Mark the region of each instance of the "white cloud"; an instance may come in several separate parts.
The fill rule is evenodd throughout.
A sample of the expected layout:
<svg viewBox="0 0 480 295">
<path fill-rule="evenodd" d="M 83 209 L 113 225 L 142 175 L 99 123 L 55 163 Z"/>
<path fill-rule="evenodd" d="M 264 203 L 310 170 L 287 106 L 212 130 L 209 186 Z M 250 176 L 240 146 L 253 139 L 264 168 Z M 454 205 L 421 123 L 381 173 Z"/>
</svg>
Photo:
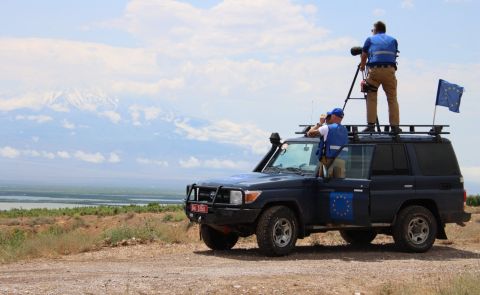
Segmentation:
<svg viewBox="0 0 480 295">
<path fill-rule="evenodd" d="M 26 156 L 31 157 L 41 157 L 52 160 L 53 159 L 55 159 L 55 154 L 51 152 L 44 151 L 30 150 L 22 150 L 21 153 Z"/>
<path fill-rule="evenodd" d="M 192 156 L 191 156 L 186 160 L 180 159 L 179 162 L 180 166 L 184 168 L 193 168 L 198 167 L 201 165 L 200 161 L 196 158 Z"/>
<path fill-rule="evenodd" d="M 373 13 L 373 15 L 378 17 L 383 16 L 387 13 L 386 12 L 385 10 L 380 8 L 375 8 L 377 9 L 374 9 L 372 13 Z"/>
<path fill-rule="evenodd" d="M 53 119 L 52 117 L 44 115 L 30 115 L 28 116 L 18 115 L 14 118 L 17 120 L 25 120 L 34 121 L 38 123 L 44 123 L 50 121 L 54 120 Z"/>
<path fill-rule="evenodd" d="M 401 7 L 403 8 L 410 9 L 414 7 L 414 3 L 413 2 L 415 1 L 411 0 L 403 0 L 401 3 Z"/>
<path fill-rule="evenodd" d="M 183 78 L 176 78 L 172 79 L 162 79 L 158 81 L 153 83 L 133 81 L 117 81 L 112 84 L 113 92 L 123 94 L 127 93 L 131 93 L 139 95 L 153 95 L 158 94 L 162 92 L 162 90 L 177 90 L 182 88 L 186 85 Z"/>
<path fill-rule="evenodd" d="M 169 165 L 168 161 L 162 160 L 151 159 L 145 158 L 138 158 L 136 159 L 137 163 L 147 165 L 154 165 L 162 167 L 168 167 Z"/>
<path fill-rule="evenodd" d="M 113 163 L 119 163 L 121 161 L 120 157 L 117 153 L 111 152 L 113 153 L 110 153 L 108 160 L 108 162 Z"/>
<path fill-rule="evenodd" d="M 143 119 L 146 121 L 151 121 L 157 119 L 161 114 L 162 116 L 162 111 L 161 109 L 157 107 L 152 106 L 130 105 L 129 110 L 132 120 L 133 125 L 138 126 L 142 125 L 141 120 L 142 114 L 143 112 Z M 163 117 L 167 117 L 169 115 L 164 113 Z M 161 118 L 164 119 L 166 118 Z"/>
<path fill-rule="evenodd" d="M 98 113 L 102 116 L 107 118 L 112 122 L 116 124 L 120 122 L 121 118 L 121 115 L 118 113 L 114 111 L 105 111 L 100 113 Z"/>
<path fill-rule="evenodd" d="M 222 169 L 239 169 L 239 170 L 252 168 L 250 163 L 242 161 L 237 162 L 230 160 L 222 160 L 214 158 L 215 159 L 204 160 L 203 165 L 203 166 L 207 168 Z"/>
<path fill-rule="evenodd" d="M 236 162 L 231 160 L 223 160 L 215 158 L 211 159 L 200 160 L 195 157 L 191 156 L 186 160 L 182 160 L 184 159 L 179 160 L 179 163 L 182 168 L 195 168 L 200 167 L 212 169 L 236 169 L 241 170 L 248 169 L 252 168 L 250 163 L 244 161 L 240 161 Z"/>
<path fill-rule="evenodd" d="M 5 146 L 5 147 L 0 148 L 0 155 L 1 157 L 10 158 L 15 158 L 19 156 L 20 155 L 20 151 L 16 150 L 16 149 L 9 146 Z"/>
<path fill-rule="evenodd" d="M 105 161 L 105 157 L 100 153 L 99 152 L 95 153 L 87 153 L 83 151 L 80 150 L 75 152 L 74 157 L 82 161 L 98 164 L 98 163 L 102 163 Z"/>
<path fill-rule="evenodd" d="M 185 134 L 187 138 L 202 141 L 211 141 L 235 145 L 248 149 L 258 154 L 263 154 L 268 148 L 268 144 L 265 140 L 269 137 L 269 133 L 260 129 L 253 124 L 240 124 L 225 120 L 210 122 L 210 125 L 197 127 L 191 126 L 187 120 L 177 121 L 175 123 L 177 133 Z"/>
<path fill-rule="evenodd" d="M 67 128 L 65 129 L 69 129 L 71 130 L 76 128 L 75 124 L 70 122 L 66 119 L 64 119 L 62 123 L 62 127 Z"/>
<path fill-rule="evenodd" d="M 57 154 L 57 156 L 63 159 L 68 159 L 72 156 L 69 155 L 71 154 L 66 151 L 58 151 Z"/>
<path fill-rule="evenodd" d="M 299 5 L 286 0 L 241 1 L 224 1 L 209 9 L 196 8 L 191 5 L 177 1 L 147 1 L 135 0 L 128 3 L 124 18 L 103 24 L 122 28 L 164 54 L 175 57 L 205 57 L 235 55 L 251 52 L 276 54 L 310 46 L 312 42 L 327 39 L 328 30 L 314 25 L 310 17 L 317 12 L 313 5 Z"/>
</svg>

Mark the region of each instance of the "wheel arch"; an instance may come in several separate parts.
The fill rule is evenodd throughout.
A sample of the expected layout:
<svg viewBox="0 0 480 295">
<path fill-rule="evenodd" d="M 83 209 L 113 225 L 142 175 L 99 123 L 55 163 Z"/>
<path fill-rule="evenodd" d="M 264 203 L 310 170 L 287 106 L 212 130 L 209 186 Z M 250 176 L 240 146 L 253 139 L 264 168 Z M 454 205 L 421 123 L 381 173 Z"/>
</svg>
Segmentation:
<svg viewBox="0 0 480 295">
<path fill-rule="evenodd" d="M 397 210 L 392 224 L 395 224 L 397 219 L 398 214 L 405 208 L 412 206 L 420 206 L 424 207 L 430 211 L 434 216 L 437 223 L 437 233 L 436 238 L 441 239 L 447 239 L 446 233 L 444 228 L 444 224 L 441 219 L 438 209 L 438 207 L 435 201 L 431 199 L 413 199 L 403 202 L 402 205 Z"/>
<path fill-rule="evenodd" d="M 268 209 L 275 206 L 284 206 L 292 210 L 294 213 L 298 223 L 298 238 L 304 238 L 305 236 L 305 226 L 301 213 L 300 208 L 296 201 L 292 200 L 283 200 L 281 201 L 274 201 L 266 203 L 263 207 L 261 212 L 257 218 L 256 223 L 257 224 L 260 217 L 263 213 L 264 212 Z"/>
</svg>

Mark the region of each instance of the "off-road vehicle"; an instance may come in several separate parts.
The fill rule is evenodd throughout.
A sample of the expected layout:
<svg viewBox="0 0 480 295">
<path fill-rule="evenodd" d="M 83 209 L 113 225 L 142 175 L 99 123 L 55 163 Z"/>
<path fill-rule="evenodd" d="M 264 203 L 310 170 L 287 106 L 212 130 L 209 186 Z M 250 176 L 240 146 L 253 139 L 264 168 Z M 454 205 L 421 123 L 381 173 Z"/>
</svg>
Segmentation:
<svg viewBox="0 0 480 295">
<path fill-rule="evenodd" d="M 451 142 L 442 136 L 445 125 L 427 126 L 423 125 L 403 125 L 404 133 L 392 134 L 385 125 L 382 132 L 366 133 L 358 132 L 360 126 L 346 126 L 349 131 L 349 140 L 329 167 L 321 168 L 316 151 L 320 139 L 303 136 L 282 141 L 276 132 L 269 137 L 273 146 L 252 172 L 188 185 L 186 194 L 185 211 L 189 219 L 200 224 L 201 237 L 208 247 L 215 250 L 226 250 L 232 248 L 240 237 L 256 235 L 259 248 L 265 255 L 272 256 L 286 255 L 294 249 L 297 238 L 304 238 L 314 233 L 338 230 L 347 243 L 359 245 L 369 244 L 379 233 L 393 236 L 396 245 L 401 251 L 424 252 L 430 249 L 436 239 L 447 239 L 444 228 L 447 223 L 462 224 L 470 219 L 470 214 L 464 211 L 466 196 L 463 178 Z"/>
</svg>

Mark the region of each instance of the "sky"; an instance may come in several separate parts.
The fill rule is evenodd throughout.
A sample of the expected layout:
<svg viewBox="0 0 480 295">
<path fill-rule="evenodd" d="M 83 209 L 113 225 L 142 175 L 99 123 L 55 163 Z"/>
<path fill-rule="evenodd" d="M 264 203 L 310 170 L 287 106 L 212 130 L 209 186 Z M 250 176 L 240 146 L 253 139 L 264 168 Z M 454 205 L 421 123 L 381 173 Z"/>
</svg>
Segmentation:
<svg viewBox="0 0 480 295">
<path fill-rule="evenodd" d="M 314 123 L 321 113 L 343 104 L 360 58 L 349 55 L 351 46 L 361 46 L 370 33 L 373 23 L 379 20 L 386 22 L 387 32 L 398 40 L 400 53 L 397 74 L 401 124 L 432 124 L 438 79 L 442 79 L 466 87 L 458 115 L 441 106 L 436 109 L 436 124 L 450 124 L 448 137 L 454 146 L 468 193 L 480 193 L 480 157 L 475 153 L 480 141 L 475 125 L 480 107 L 480 44 L 478 37 L 480 5 L 478 1 L 459 0 L 337 1 L 241 0 L 207 1 L 140 0 L 122 1 L 2 0 L 0 7 L 0 184 L 19 183 L 30 184 L 156 186 L 182 189 L 185 185 L 205 178 L 229 175 L 252 170 L 268 149 L 270 132 L 279 132 L 283 139 L 294 137 L 299 124 Z M 348 101 L 344 124 L 366 124 L 364 101 Z M 379 91 L 378 118 L 383 125 L 389 123 L 385 94 Z"/>
</svg>

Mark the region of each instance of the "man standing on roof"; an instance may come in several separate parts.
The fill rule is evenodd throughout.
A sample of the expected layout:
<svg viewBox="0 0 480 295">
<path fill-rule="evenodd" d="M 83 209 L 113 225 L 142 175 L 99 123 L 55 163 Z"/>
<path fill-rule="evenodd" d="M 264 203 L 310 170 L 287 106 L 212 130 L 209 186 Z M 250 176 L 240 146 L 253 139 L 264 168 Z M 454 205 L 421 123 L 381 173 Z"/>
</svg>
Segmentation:
<svg viewBox="0 0 480 295">
<path fill-rule="evenodd" d="M 386 94 L 388 103 L 389 113 L 389 121 L 393 132 L 397 133 L 402 131 L 399 127 L 399 108 L 397 100 L 397 80 L 395 74 L 397 68 L 396 63 L 396 59 L 398 51 L 398 44 L 396 39 L 386 34 L 386 27 L 383 22 L 379 21 L 374 24 L 372 31 L 373 35 L 367 38 L 364 44 L 361 56 L 360 70 L 365 71 L 366 66 L 368 70 L 366 81 L 367 89 L 367 127 L 363 132 L 371 132 L 375 131 L 375 124 L 377 117 L 377 89 L 381 85 Z"/>
<path fill-rule="evenodd" d="M 312 137 L 320 136 L 320 142 L 319 149 L 320 151 L 319 158 L 322 164 L 328 166 L 333 160 L 336 157 L 342 146 L 348 143 L 348 132 L 341 122 L 344 116 L 344 111 L 340 108 L 334 108 L 331 112 L 327 112 L 327 117 L 330 116 L 328 123 L 323 125 L 316 130 L 311 129 L 307 132 L 307 136 Z"/>
</svg>

